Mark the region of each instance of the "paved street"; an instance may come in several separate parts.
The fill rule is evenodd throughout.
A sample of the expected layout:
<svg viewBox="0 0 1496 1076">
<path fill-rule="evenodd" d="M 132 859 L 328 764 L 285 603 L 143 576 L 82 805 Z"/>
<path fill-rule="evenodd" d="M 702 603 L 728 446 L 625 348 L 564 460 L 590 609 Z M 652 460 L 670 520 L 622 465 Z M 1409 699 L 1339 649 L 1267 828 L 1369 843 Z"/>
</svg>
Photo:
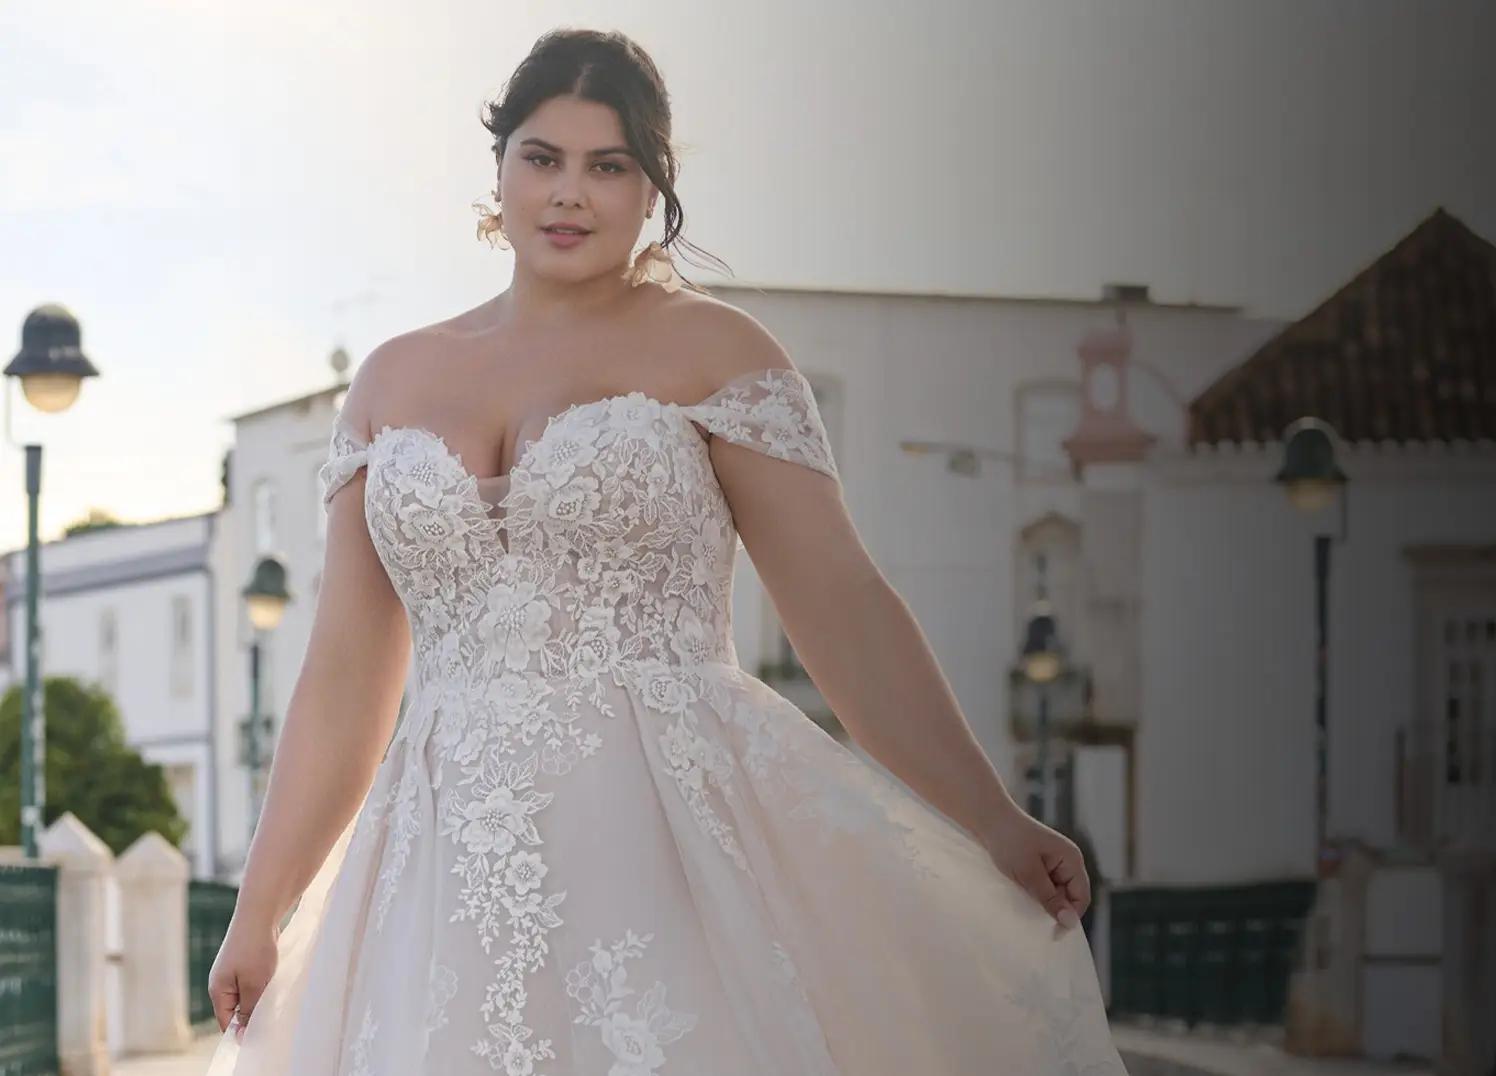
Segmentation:
<svg viewBox="0 0 1496 1076">
<path fill-rule="evenodd" d="M 112 1069 L 115 1076 L 202 1076 L 214 1051 L 220 1036 L 215 1028 L 212 1033 L 200 1036 L 190 1051 L 179 1054 L 129 1058 L 116 1062 Z"/>
<path fill-rule="evenodd" d="M 1287 1054 L 1268 1042 L 1242 1042 L 1200 1034 L 1188 1034 L 1115 1022 L 1112 1035 L 1128 1066 L 1130 1076 L 1300 1076 L 1434 1076 L 1431 1065 L 1382 1063 L 1350 1059 L 1308 1059 Z"/>
<path fill-rule="evenodd" d="M 1317 1060 L 1292 1057 L 1267 1043 L 1236 1043 L 1121 1024 L 1114 1026 L 1114 1039 L 1125 1054 L 1131 1076 L 1433 1076 L 1431 1067 L 1334 1060 Z M 176 1055 L 127 1059 L 114 1065 L 115 1076 L 202 1076 L 219 1038 L 216 1032 L 199 1038 L 190 1052 Z"/>
</svg>

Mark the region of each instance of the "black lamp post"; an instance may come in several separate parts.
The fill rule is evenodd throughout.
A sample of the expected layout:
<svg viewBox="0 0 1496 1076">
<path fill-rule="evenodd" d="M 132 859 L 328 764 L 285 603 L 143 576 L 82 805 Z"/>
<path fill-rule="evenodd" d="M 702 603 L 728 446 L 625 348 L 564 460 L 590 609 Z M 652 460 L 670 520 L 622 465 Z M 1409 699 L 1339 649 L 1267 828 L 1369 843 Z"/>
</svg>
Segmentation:
<svg viewBox="0 0 1496 1076">
<path fill-rule="evenodd" d="M 45 719 L 40 667 L 39 585 L 39 505 L 42 452 L 41 444 L 25 444 L 28 524 L 26 587 L 26 687 L 22 702 L 20 758 L 21 782 L 20 815 L 23 852 L 28 859 L 38 857 L 37 839 L 42 824 L 45 801 Z M 97 370 L 81 351 L 81 331 L 77 319 L 61 305 L 47 304 L 34 309 L 23 322 L 21 349 L 4 369 L 5 376 L 20 379 L 24 398 L 39 411 L 52 414 L 65 410 L 78 398 L 83 378 L 99 376 Z M 4 393 L 6 436 L 13 445 L 10 392 Z"/>
<path fill-rule="evenodd" d="M 250 649 L 250 680 L 251 704 L 243 741 L 243 754 L 249 777 L 249 832 L 251 837 L 258 822 L 260 775 L 264 760 L 261 741 L 262 733 L 268 733 L 272 719 L 270 715 L 261 716 L 261 634 L 271 632 L 280 622 L 286 605 L 292 598 L 286 584 L 287 574 L 284 564 L 274 555 L 266 555 L 257 562 L 251 581 L 241 591 L 246 603 L 246 611 L 253 631 Z"/>
<path fill-rule="evenodd" d="M 1064 669 L 1064 655 L 1059 641 L 1056 623 L 1047 600 L 1040 597 L 1026 626 L 1025 639 L 1020 657 L 1020 665 L 1025 676 L 1037 688 L 1037 729 L 1038 809 L 1033 814 L 1041 822 L 1048 822 L 1049 684 L 1058 678 Z"/>
<path fill-rule="evenodd" d="M 1339 492 L 1340 508 L 1340 527 L 1337 535 L 1319 534 L 1314 535 L 1314 556 L 1316 644 L 1315 661 L 1316 690 L 1315 711 L 1315 847 L 1317 872 L 1321 877 L 1333 871 L 1334 862 L 1327 842 L 1328 676 L 1328 589 L 1332 541 L 1345 541 L 1348 536 L 1348 478 L 1336 461 L 1335 434 L 1331 426 L 1313 417 L 1301 417 L 1284 431 L 1284 462 L 1274 479 L 1284 486 L 1291 502 L 1301 511 L 1312 514 L 1322 510 Z"/>
</svg>

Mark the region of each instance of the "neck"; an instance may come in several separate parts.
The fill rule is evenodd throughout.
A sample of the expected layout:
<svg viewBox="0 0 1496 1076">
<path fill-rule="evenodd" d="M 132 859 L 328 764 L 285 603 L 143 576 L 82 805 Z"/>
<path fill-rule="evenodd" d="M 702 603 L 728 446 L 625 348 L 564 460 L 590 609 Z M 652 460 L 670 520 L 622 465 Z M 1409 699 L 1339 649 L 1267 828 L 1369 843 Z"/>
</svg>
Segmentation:
<svg viewBox="0 0 1496 1076">
<path fill-rule="evenodd" d="M 571 326 L 612 313 L 629 298 L 633 291 L 631 284 L 622 278 L 623 265 L 582 281 L 562 282 L 533 275 L 522 264 L 516 263 L 514 277 L 509 287 L 497 297 L 496 303 L 506 318 L 516 327 L 544 328 L 554 326 Z"/>
</svg>

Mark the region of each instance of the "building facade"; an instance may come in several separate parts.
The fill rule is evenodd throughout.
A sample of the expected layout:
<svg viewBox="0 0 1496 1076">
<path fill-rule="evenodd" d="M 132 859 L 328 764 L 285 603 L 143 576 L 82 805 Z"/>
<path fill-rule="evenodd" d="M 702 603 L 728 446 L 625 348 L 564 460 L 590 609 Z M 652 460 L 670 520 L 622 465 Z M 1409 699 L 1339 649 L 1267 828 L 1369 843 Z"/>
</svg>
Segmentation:
<svg viewBox="0 0 1496 1076">
<path fill-rule="evenodd" d="M 1113 659 L 1132 667 L 1097 689 L 1096 710 L 1114 708 L 1108 694 L 1137 699 L 1134 881 L 1185 886 L 1319 878 L 1320 903 L 1311 919 L 1309 947 L 1335 982 L 1333 1015 L 1320 1010 L 1323 1044 L 1378 1056 L 1493 1057 L 1492 1029 L 1472 1007 L 1496 985 L 1496 953 L 1489 925 L 1496 916 L 1496 433 L 1496 248 L 1440 210 L 1303 318 L 1282 329 L 1186 399 L 1172 434 L 1106 408 L 1071 440 L 1084 474 L 1088 518 L 1111 521 L 1081 536 L 1091 605 L 1126 599 L 1132 627 L 1113 640 Z M 1308 415 L 1329 424 L 1347 482 L 1315 512 L 1298 511 L 1277 481 L 1289 424 Z M 1324 661 L 1325 765 L 1324 855 L 1318 842 L 1318 662 Z M 1138 344 L 1119 328 L 1097 346 L 1124 355 Z M 1317 599 L 1320 563 L 1326 585 L 1322 619 Z"/>
<path fill-rule="evenodd" d="M 169 789 L 190 827 L 183 848 L 198 875 L 212 876 L 221 850 L 217 839 L 219 802 L 215 794 L 221 772 L 218 665 L 215 660 L 218 512 L 142 525 L 95 528 L 43 546 L 40 551 L 42 590 L 39 605 L 41 667 L 45 676 L 70 676 L 99 685 L 118 703 L 128 743 L 148 761 L 163 767 Z M 6 629 L 9 639 L 22 641 L 9 648 L 8 682 L 24 683 L 26 557 L 23 549 L 6 554 Z"/>
</svg>

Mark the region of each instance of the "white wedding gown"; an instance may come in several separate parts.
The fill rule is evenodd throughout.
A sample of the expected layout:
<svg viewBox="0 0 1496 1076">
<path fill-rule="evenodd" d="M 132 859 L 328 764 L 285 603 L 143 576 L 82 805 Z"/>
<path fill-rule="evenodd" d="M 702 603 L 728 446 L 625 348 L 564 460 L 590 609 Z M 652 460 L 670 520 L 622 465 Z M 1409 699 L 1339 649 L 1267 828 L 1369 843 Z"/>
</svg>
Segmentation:
<svg viewBox="0 0 1496 1076">
<path fill-rule="evenodd" d="M 809 384 L 796 370 L 774 368 L 739 376 L 693 406 L 658 401 L 639 391 L 574 405 L 551 419 L 505 478 L 477 479 L 433 432 L 387 425 L 366 444 L 339 418 L 321 475 L 325 499 L 366 466 L 364 508 L 371 539 L 411 619 L 415 656 L 407 708 L 363 806 L 308 888 L 279 941 L 279 966 L 239 1042 L 227 1031 L 210 1065 L 209 1076 L 456 1076 L 494 1072 L 512 1076 L 1106 1076 L 1126 1073 L 1111 1038 L 1090 952 L 1080 929 L 1063 929 L 954 823 L 853 753 L 736 661 L 730 612 L 737 537 L 701 431 L 838 478 Z"/>
</svg>

